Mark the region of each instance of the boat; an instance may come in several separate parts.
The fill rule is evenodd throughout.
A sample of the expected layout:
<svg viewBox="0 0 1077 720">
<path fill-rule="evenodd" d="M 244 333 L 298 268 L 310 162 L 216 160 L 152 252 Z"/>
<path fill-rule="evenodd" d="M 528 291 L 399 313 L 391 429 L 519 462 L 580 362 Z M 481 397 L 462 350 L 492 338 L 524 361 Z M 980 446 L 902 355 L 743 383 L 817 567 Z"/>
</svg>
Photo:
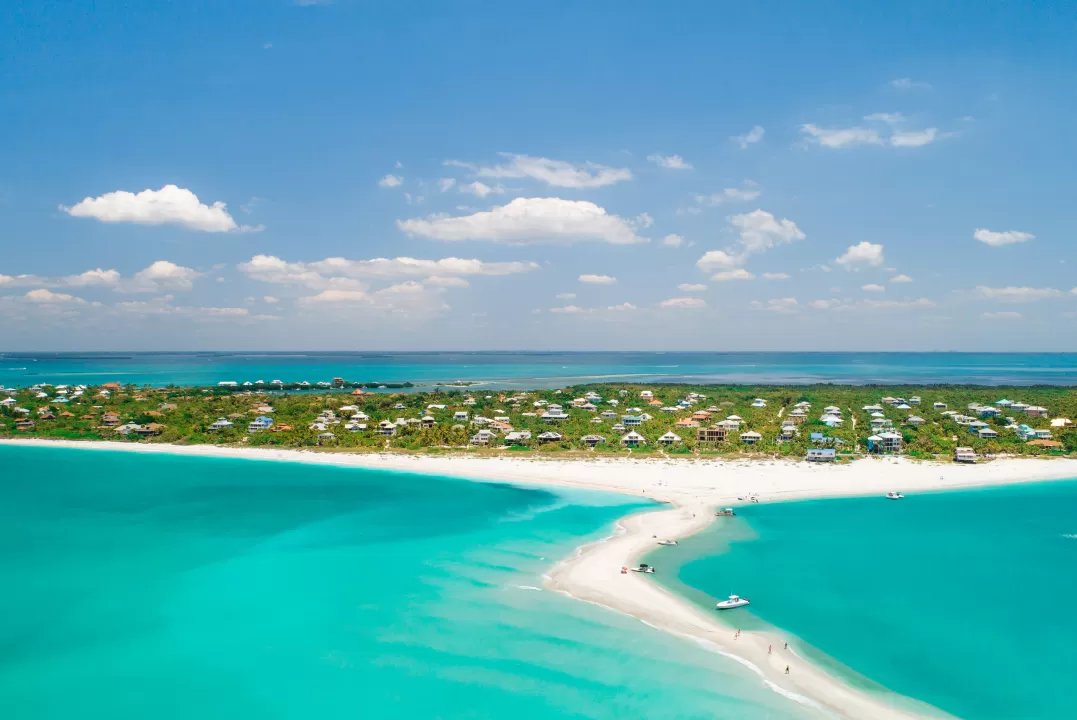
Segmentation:
<svg viewBox="0 0 1077 720">
<path fill-rule="evenodd" d="M 668 546 L 673 546 L 678 545 L 677 540 L 659 540 L 658 543 L 659 545 Z"/>
<path fill-rule="evenodd" d="M 643 573 L 654 573 L 655 571 L 654 567 L 647 564 L 640 564 L 638 568 L 632 568 L 632 572 Z"/>
<path fill-rule="evenodd" d="M 728 600 L 718 602 L 716 605 L 716 609 L 721 610 L 732 609 L 745 606 L 750 604 L 750 600 L 736 595 L 730 595 Z"/>
<path fill-rule="evenodd" d="M 735 516 L 735 512 L 733 508 L 725 508 L 723 509 L 718 509 L 715 514 L 717 516 Z"/>
<path fill-rule="evenodd" d="M 887 493 L 885 497 L 892 500 L 903 499 L 904 497 L 903 493 L 895 491 L 892 491 Z"/>
</svg>

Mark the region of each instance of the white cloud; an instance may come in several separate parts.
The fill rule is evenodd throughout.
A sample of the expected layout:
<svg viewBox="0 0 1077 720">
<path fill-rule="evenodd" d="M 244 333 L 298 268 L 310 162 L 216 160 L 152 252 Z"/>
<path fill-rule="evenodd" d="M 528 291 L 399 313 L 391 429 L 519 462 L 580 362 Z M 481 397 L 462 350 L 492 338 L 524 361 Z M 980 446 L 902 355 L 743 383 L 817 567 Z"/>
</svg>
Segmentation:
<svg viewBox="0 0 1077 720">
<path fill-rule="evenodd" d="M 567 292 L 565 293 L 560 293 L 556 295 L 556 299 L 565 300 L 571 300 L 576 298 L 576 293 Z"/>
<path fill-rule="evenodd" d="M 1062 296 L 1064 291 L 1053 288 L 1020 287 L 1012 286 L 997 288 L 982 286 L 977 286 L 976 291 L 981 295 L 990 299 L 996 299 L 1011 302 L 1019 302 L 1032 301 Z"/>
<path fill-rule="evenodd" d="M 654 218 L 645 212 L 643 212 L 636 216 L 636 218 L 629 223 L 637 228 L 644 228 L 642 229 L 650 228 L 654 223 Z"/>
<path fill-rule="evenodd" d="M 314 296 L 303 297 L 298 300 L 299 304 L 304 306 L 333 303 L 343 303 L 366 302 L 370 300 L 370 295 L 364 291 L 358 290 L 325 290 Z"/>
<path fill-rule="evenodd" d="M 378 180 L 378 186 L 385 188 L 394 188 L 400 186 L 403 182 L 403 177 L 391 174 L 387 174 Z"/>
<path fill-rule="evenodd" d="M 422 281 L 426 286 L 446 288 L 462 288 L 469 287 L 469 282 L 463 278 L 450 276 L 446 277 L 440 276 L 431 276 Z"/>
<path fill-rule="evenodd" d="M 476 259 L 466 259 L 451 257 L 438 260 L 425 260 L 406 257 L 353 260 L 337 257 L 306 263 L 301 262 L 291 263 L 274 256 L 256 255 L 250 261 L 236 265 L 239 270 L 254 279 L 274 284 L 297 285 L 316 289 L 361 290 L 365 289 L 356 279 L 360 278 L 439 277 L 442 285 L 446 285 L 446 278 L 460 276 L 497 276 L 521 273 L 539 269 L 539 265 L 533 262 L 487 262 Z"/>
<path fill-rule="evenodd" d="M 905 122 L 906 118 L 900 113 L 873 113 L 864 117 L 865 120 L 874 121 L 880 121 L 892 125 L 898 125 Z"/>
<path fill-rule="evenodd" d="M 636 306 L 628 302 L 626 302 L 621 304 L 607 307 L 606 309 L 612 311 L 631 311 L 637 309 Z"/>
<path fill-rule="evenodd" d="M 974 239 L 992 247 L 996 247 L 1025 242 L 1029 241 L 1035 238 L 1034 234 L 1018 231 L 993 231 L 983 228 L 977 228 L 974 233 Z"/>
<path fill-rule="evenodd" d="M 740 259 L 723 250 L 713 250 L 705 253 L 696 263 L 697 267 L 705 272 L 711 272 L 717 270 L 727 270 L 735 267 L 739 264 Z"/>
<path fill-rule="evenodd" d="M 878 293 L 885 292 L 885 287 L 881 285 L 872 283 L 863 285 L 861 289 L 866 292 L 871 292 Z"/>
<path fill-rule="evenodd" d="M 647 160 L 655 164 L 659 167 L 669 169 L 693 169 L 692 164 L 686 161 L 679 155 L 670 155 L 666 156 L 659 154 L 652 154 L 647 156 Z"/>
<path fill-rule="evenodd" d="M 767 280 L 782 280 L 789 279 L 790 275 L 786 273 L 780 272 L 765 272 L 767 273 L 762 273 L 762 277 Z"/>
<path fill-rule="evenodd" d="M 822 128 L 810 123 L 801 126 L 801 131 L 812 141 L 824 147 L 835 148 L 855 147 L 862 145 L 879 145 L 883 142 L 879 132 L 873 129 L 860 127 L 842 128 Z"/>
<path fill-rule="evenodd" d="M 889 139 L 890 145 L 894 147 L 919 147 L 929 144 L 939 138 L 939 133 L 937 128 L 927 128 L 922 130 L 902 131 L 896 132 L 891 135 Z"/>
<path fill-rule="evenodd" d="M 507 191 L 500 183 L 493 186 L 489 186 L 479 181 L 466 184 L 462 184 L 458 187 L 460 192 L 470 194 L 480 198 L 484 198 L 492 194 L 503 194 Z"/>
<path fill-rule="evenodd" d="M 904 274 L 900 274 L 889 279 L 890 284 L 900 284 L 909 283 L 913 282 L 913 278 Z"/>
<path fill-rule="evenodd" d="M 219 201 L 209 205 L 202 204 L 192 191 L 169 184 L 158 190 L 149 189 L 136 193 L 121 191 L 106 193 L 96 198 L 87 197 L 72 207 L 59 206 L 61 210 L 74 217 L 92 218 L 104 223 L 130 223 L 148 225 L 159 225 L 172 224 L 204 232 L 257 231 L 263 228 L 238 225 L 227 211 L 225 203 Z"/>
<path fill-rule="evenodd" d="M 676 297 L 664 300 L 658 303 L 658 308 L 669 309 L 692 309 L 705 307 L 705 301 L 699 298 L 683 297 Z"/>
<path fill-rule="evenodd" d="M 758 142 L 763 138 L 765 131 L 762 126 L 756 125 L 749 130 L 746 134 L 738 136 L 732 136 L 731 139 L 739 145 L 742 150 L 748 148 L 749 146 Z"/>
<path fill-rule="evenodd" d="M 505 164 L 487 167 L 456 161 L 445 161 L 447 165 L 467 168 L 480 177 L 505 178 L 532 178 L 546 183 L 551 186 L 577 189 L 596 188 L 632 179 L 632 172 L 627 169 L 612 168 L 589 162 L 582 165 L 576 165 L 569 162 L 509 153 L 499 153 L 509 161 Z"/>
<path fill-rule="evenodd" d="M 742 188 L 727 188 L 709 195 L 701 194 L 695 194 L 693 197 L 697 203 L 713 206 L 734 202 L 747 202 L 756 199 L 762 194 L 752 183 L 746 183 L 746 186 Z"/>
<path fill-rule="evenodd" d="M 984 319 L 995 320 L 1013 320 L 1020 319 L 1023 317 L 1020 313 L 1012 311 L 1002 311 L 998 312 L 985 312 L 981 315 Z"/>
<path fill-rule="evenodd" d="M 813 308 L 823 310 L 833 309 L 837 307 L 841 304 L 841 301 L 834 299 L 818 299 L 810 302 L 809 305 Z"/>
<path fill-rule="evenodd" d="M 44 288 L 29 291 L 23 296 L 26 301 L 41 304 L 83 304 L 85 301 L 80 298 L 68 294 L 60 293 L 56 293 Z"/>
<path fill-rule="evenodd" d="M 682 236 L 675 234 L 669 234 L 662 238 L 662 245 L 669 247 L 680 247 L 686 242 Z"/>
<path fill-rule="evenodd" d="M 512 243 L 570 243 L 576 241 L 594 241 L 620 245 L 642 243 L 648 240 L 637 235 L 633 223 L 615 215 L 608 214 L 606 210 L 588 201 L 574 201 L 555 198 L 516 198 L 506 205 L 464 216 L 454 217 L 435 215 L 427 218 L 397 221 L 398 227 L 409 235 L 447 241 L 478 240 Z"/>
<path fill-rule="evenodd" d="M 750 272 L 742 268 L 736 268 L 736 269 L 719 272 L 712 276 L 711 280 L 720 282 L 725 281 L 752 280 L 755 276 Z"/>
<path fill-rule="evenodd" d="M 580 282 L 587 284 L 607 285 L 611 285 L 617 282 L 616 278 L 607 275 L 589 274 L 581 274 L 578 278 Z"/>
<path fill-rule="evenodd" d="M 556 308 L 551 308 L 550 312 L 557 313 L 563 313 L 568 314 L 585 312 L 584 309 L 574 305 L 565 306 Z"/>
<path fill-rule="evenodd" d="M 99 286 L 114 286 L 119 282 L 121 277 L 119 272 L 115 270 L 103 270 L 98 268 L 96 269 L 87 271 L 77 275 L 73 275 L 63 278 L 62 283 L 69 286 L 76 287 Z"/>
<path fill-rule="evenodd" d="M 457 184 L 457 180 L 453 178 L 442 178 L 438 180 L 438 186 L 441 192 L 445 192 L 449 190 Z"/>
<path fill-rule="evenodd" d="M 866 308 L 879 309 L 923 308 L 936 306 L 934 302 L 926 298 L 919 298 L 919 299 L 899 301 L 897 300 L 878 300 L 866 299 L 861 301 L 861 305 Z"/>
<path fill-rule="evenodd" d="M 931 89 L 932 86 L 926 82 L 912 80 L 911 78 L 906 77 L 904 78 L 899 78 L 891 81 L 890 85 L 895 88 L 904 90 L 917 89 Z"/>
<path fill-rule="evenodd" d="M 203 275 L 193 269 L 181 266 L 168 261 L 161 260 L 153 263 L 143 270 L 136 273 L 131 280 L 120 283 L 117 289 L 123 292 L 155 292 L 166 289 L 177 290 L 190 290 L 193 286 L 193 281 Z"/>
<path fill-rule="evenodd" d="M 880 266 L 885 262 L 883 245 L 862 241 L 861 243 L 849 247 L 843 255 L 836 259 L 836 263 L 843 266 L 847 269 L 855 269 L 868 266 Z"/>
<path fill-rule="evenodd" d="M 693 283 L 682 283 L 677 287 L 683 292 L 702 292 L 707 289 L 707 285 L 703 284 Z"/>
<path fill-rule="evenodd" d="M 777 220 L 771 213 L 758 209 L 752 212 L 733 216 L 729 221 L 733 226 L 739 230 L 739 242 L 743 247 L 746 254 L 766 251 L 775 246 L 804 239 L 806 236 L 793 221 L 786 219 Z"/>
<path fill-rule="evenodd" d="M 275 304 L 279 302 L 279 299 L 275 297 L 267 295 L 263 297 L 263 301 L 268 304 Z"/>
<path fill-rule="evenodd" d="M 786 314 L 790 314 L 798 312 L 799 308 L 799 302 L 794 298 L 776 298 L 768 300 L 765 304 L 758 301 L 752 301 L 749 306 L 756 309 Z"/>
</svg>

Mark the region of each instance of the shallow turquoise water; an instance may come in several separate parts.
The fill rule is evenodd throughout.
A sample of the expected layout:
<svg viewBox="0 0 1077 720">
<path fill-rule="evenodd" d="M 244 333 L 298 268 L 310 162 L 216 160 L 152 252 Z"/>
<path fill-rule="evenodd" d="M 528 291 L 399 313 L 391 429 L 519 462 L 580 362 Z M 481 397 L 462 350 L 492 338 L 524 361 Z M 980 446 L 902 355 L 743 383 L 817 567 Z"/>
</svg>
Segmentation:
<svg viewBox="0 0 1077 720">
<path fill-rule="evenodd" d="M 804 718 L 804 710 L 764 688 L 754 675 L 726 659 L 617 614 L 542 590 L 542 573 L 581 542 L 607 534 L 614 519 L 643 505 L 614 495 L 561 493 L 427 477 L 273 462 L 135 455 L 119 452 L 0 446 L 0 716 L 14 718 L 514 718 Z"/>
<path fill-rule="evenodd" d="M 1017 487 L 910 496 L 900 503 L 872 497 L 742 507 L 739 516 L 683 544 L 678 579 L 708 596 L 721 597 L 733 591 L 752 598 L 751 612 L 761 620 L 787 631 L 844 666 L 847 675 L 861 674 L 894 690 L 966 718 L 1057 718 L 1077 716 L 1075 689 L 1077 633 L 1077 481 Z M 738 624 L 750 626 L 750 617 L 740 614 Z"/>
</svg>

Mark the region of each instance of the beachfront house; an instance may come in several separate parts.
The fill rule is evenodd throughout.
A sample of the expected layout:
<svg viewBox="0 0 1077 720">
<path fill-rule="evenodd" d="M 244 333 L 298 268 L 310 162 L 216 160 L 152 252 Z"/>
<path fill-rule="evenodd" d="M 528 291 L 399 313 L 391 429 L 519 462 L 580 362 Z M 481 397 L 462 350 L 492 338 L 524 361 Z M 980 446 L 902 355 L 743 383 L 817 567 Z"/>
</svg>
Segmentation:
<svg viewBox="0 0 1077 720">
<path fill-rule="evenodd" d="M 521 446 L 526 444 L 532 437 L 532 432 L 524 430 L 526 431 L 515 431 L 507 433 L 504 438 L 505 445 L 512 445 Z"/>
<path fill-rule="evenodd" d="M 335 435 L 331 432 L 323 432 L 317 435 L 317 441 L 319 445 L 331 442 L 335 440 Z"/>
<path fill-rule="evenodd" d="M 397 426 L 394 422 L 388 420 L 380 421 L 375 429 L 375 435 L 390 437 L 396 436 Z"/>
<path fill-rule="evenodd" d="M 488 446 L 490 442 L 497 439 L 497 433 L 487 429 L 482 429 L 470 438 L 470 444 L 474 446 Z"/>
<path fill-rule="evenodd" d="M 760 433 L 752 431 L 748 431 L 740 434 L 740 439 L 743 445 L 755 445 L 762 439 L 762 435 Z"/>
<path fill-rule="evenodd" d="M 833 462 L 836 458 L 836 450 L 832 448 L 809 448 L 807 452 L 807 460 L 810 462 Z"/>
<path fill-rule="evenodd" d="M 15 427 L 17 431 L 30 431 L 34 430 L 36 426 L 34 421 L 25 418 L 21 418 L 16 420 Z"/>
<path fill-rule="evenodd" d="M 999 437 L 999 433 L 991 427 L 980 427 L 976 432 L 976 433 L 980 439 L 994 439 Z"/>
<path fill-rule="evenodd" d="M 607 442 L 603 436 L 595 434 L 590 434 L 583 437 L 582 441 L 589 446 L 592 447 Z"/>
<path fill-rule="evenodd" d="M 724 442 L 728 436 L 729 428 L 721 423 L 708 427 L 700 427 L 697 432 L 697 440 L 701 443 L 715 443 Z"/>
<path fill-rule="evenodd" d="M 1026 441 L 1036 439 L 1036 430 L 1026 424 L 1020 424 L 1015 429 L 1017 436 Z"/>
<path fill-rule="evenodd" d="M 867 439 L 868 445 L 868 451 L 874 453 L 888 453 L 899 452 L 902 447 L 903 437 L 898 433 L 891 431 L 887 431 L 871 436 Z"/>
<path fill-rule="evenodd" d="M 962 463 L 976 463 L 977 457 L 974 451 L 971 447 L 957 447 L 954 452 L 954 461 Z"/>
<path fill-rule="evenodd" d="M 254 433 L 269 429 L 273 426 L 274 422 L 272 418 L 264 415 L 257 417 L 248 424 L 248 433 Z"/>
<path fill-rule="evenodd" d="M 548 431 L 540 434 L 538 437 L 539 442 L 541 443 L 560 442 L 563 438 L 562 434 L 557 432 Z"/>
<path fill-rule="evenodd" d="M 682 438 L 671 431 L 664 434 L 657 439 L 659 443 L 665 446 L 669 446 L 673 444 L 682 442 Z"/>
<path fill-rule="evenodd" d="M 644 444 L 646 444 L 644 437 L 635 431 L 630 431 L 621 438 L 621 443 L 627 447 L 634 448 Z"/>
<path fill-rule="evenodd" d="M 216 431 L 229 429 L 233 427 L 233 423 L 225 418 L 219 418 L 206 429 L 211 431 Z"/>
</svg>

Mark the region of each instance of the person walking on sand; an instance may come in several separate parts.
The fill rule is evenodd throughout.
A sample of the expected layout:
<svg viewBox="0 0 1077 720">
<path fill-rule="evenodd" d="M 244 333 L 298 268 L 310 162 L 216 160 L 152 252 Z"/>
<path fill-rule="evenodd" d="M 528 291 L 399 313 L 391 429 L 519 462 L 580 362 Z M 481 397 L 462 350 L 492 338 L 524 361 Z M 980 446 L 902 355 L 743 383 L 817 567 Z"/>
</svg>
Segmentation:
<svg viewBox="0 0 1077 720">
<path fill-rule="evenodd" d="M 768 645 L 768 655 L 771 654 L 772 650 L 772 646 L 770 645 Z"/>
<path fill-rule="evenodd" d="M 787 666 L 785 670 L 785 674 L 788 675 L 790 674 L 790 668 L 787 664 Z"/>
<path fill-rule="evenodd" d="M 784 649 L 787 650 L 788 648 L 788 644 L 786 641 L 784 644 Z"/>
</svg>

